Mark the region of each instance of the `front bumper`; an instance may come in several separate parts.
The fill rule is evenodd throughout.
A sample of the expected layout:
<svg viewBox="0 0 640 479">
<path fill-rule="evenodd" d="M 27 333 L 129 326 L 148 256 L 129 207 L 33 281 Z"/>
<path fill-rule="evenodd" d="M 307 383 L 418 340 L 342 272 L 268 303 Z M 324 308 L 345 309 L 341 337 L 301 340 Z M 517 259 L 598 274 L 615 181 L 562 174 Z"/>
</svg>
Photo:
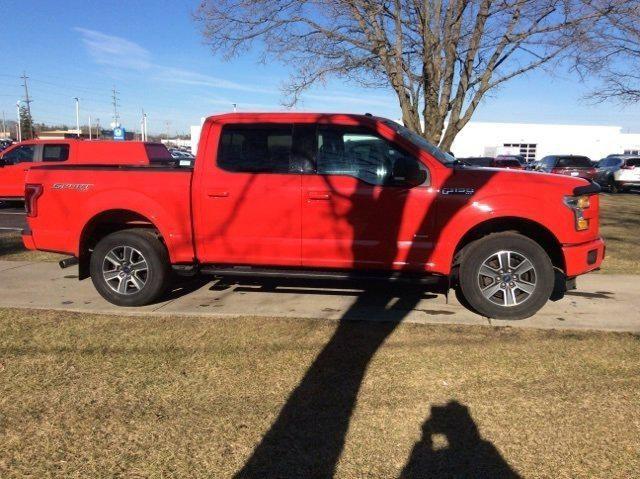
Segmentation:
<svg viewBox="0 0 640 479">
<path fill-rule="evenodd" d="M 574 277 L 599 268 L 605 256 L 605 244 L 603 238 L 600 237 L 595 240 L 585 243 L 574 245 L 566 245 L 562 247 L 565 263 L 567 277 Z"/>
</svg>

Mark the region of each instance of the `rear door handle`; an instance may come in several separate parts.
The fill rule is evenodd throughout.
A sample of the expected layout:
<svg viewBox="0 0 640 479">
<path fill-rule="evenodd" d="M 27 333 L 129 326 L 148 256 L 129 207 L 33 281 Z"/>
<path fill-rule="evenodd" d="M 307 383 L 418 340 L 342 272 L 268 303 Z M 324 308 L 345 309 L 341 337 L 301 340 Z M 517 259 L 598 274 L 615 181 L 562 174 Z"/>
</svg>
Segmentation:
<svg viewBox="0 0 640 479">
<path fill-rule="evenodd" d="M 309 191 L 308 194 L 308 198 L 312 200 L 328 200 L 332 197 L 331 196 L 330 192 L 324 191 Z"/>
<path fill-rule="evenodd" d="M 229 196 L 229 192 L 228 191 L 220 190 L 208 190 L 207 193 L 208 196 L 214 198 L 225 198 Z"/>
</svg>

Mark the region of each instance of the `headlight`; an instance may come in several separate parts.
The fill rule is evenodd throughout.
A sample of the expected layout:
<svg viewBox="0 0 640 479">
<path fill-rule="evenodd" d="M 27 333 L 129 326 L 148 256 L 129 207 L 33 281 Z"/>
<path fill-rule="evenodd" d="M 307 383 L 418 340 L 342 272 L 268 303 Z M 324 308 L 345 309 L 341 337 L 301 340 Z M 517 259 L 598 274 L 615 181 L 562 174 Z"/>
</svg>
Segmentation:
<svg viewBox="0 0 640 479">
<path fill-rule="evenodd" d="M 565 197 L 564 201 L 565 205 L 569 207 L 574 213 L 576 230 L 581 231 L 589 229 L 589 219 L 584 218 L 583 211 L 590 207 L 590 200 L 589 196 L 585 195 L 583 196 L 577 196 L 579 197 L 571 196 Z"/>
</svg>

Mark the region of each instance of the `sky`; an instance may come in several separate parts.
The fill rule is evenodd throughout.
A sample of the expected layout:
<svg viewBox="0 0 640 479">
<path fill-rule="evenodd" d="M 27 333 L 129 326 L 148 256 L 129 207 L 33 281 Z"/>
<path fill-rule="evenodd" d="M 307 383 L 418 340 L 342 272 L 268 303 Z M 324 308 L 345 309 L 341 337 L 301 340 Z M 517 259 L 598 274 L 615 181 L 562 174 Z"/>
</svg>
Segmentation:
<svg viewBox="0 0 640 479">
<path fill-rule="evenodd" d="M 112 88 L 116 88 L 121 124 L 130 131 L 139 129 L 142 110 L 147 112 L 150 133 L 188 133 L 190 125 L 199 124 L 202 117 L 231 110 L 236 102 L 239 111 L 284 111 L 282 87 L 291 74 L 291 67 L 277 63 L 259 64 L 257 50 L 228 62 L 214 56 L 203 42 L 199 27 L 191 17 L 198 2 L 190 0 L 159 0 L 99 1 L 0 0 L 3 21 L 0 37 L 4 60 L 0 73 L 0 107 L 8 119 L 16 118 L 16 101 L 25 95 L 20 74 L 27 72 L 32 114 L 36 122 L 75 125 L 75 97 L 79 98 L 81 124 L 87 124 L 89 117 L 105 126 L 113 121 Z M 479 121 L 616 125 L 633 132 L 640 131 L 640 106 L 623 107 L 610 103 L 591 105 L 584 97 L 595 84 L 589 81 L 580 82 L 566 70 L 538 71 L 505 84 L 484 100 L 473 119 Z M 310 90 L 296 107 L 301 110 L 363 113 L 367 112 L 396 119 L 401 115 L 392 93 L 386 90 L 373 90 L 338 81 Z"/>
</svg>

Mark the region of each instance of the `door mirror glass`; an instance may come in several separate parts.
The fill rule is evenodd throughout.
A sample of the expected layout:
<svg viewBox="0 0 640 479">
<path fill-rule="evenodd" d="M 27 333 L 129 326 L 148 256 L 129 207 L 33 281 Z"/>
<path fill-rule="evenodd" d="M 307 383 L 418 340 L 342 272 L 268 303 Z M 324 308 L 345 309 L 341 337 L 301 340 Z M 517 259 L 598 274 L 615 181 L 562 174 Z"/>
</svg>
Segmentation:
<svg viewBox="0 0 640 479">
<path fill-rule="evenodd" d="M 427 180 L 427 174 L 425 168 L 414 158 L 406 156 L 403 156 L 395 159 L 392 172 L 388 184 L 395 186 L 405 186 L 412 187 L 421 185 Z"/>
</svg>

